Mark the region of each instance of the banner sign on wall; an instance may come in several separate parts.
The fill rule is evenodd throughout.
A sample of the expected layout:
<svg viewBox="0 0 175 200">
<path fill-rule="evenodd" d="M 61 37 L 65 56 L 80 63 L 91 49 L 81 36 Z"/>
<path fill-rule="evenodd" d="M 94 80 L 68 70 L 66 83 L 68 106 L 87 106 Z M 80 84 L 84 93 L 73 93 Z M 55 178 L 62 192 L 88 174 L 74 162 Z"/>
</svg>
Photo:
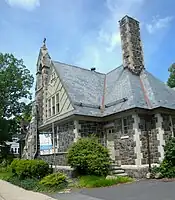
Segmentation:
<svg viewBox="0 0 175 200">
<path fill-rule="evenodd" d="M 41 134 L 39 135 L 40 141 L 40 155 L 52 154 L 52 143 L 51 134 L 47 133 L 48 134 Z"/>
</svg>

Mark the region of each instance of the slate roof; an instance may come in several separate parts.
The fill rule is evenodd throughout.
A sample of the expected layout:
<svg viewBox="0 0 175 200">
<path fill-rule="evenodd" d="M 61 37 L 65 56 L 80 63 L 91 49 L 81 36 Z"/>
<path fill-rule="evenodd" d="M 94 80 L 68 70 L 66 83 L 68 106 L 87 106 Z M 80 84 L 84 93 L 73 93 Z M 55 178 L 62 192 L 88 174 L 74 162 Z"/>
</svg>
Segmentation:
<svg viewBox="0 0 175 200">
<path fill-rule="evenodd" d="M 132 73 L 126 68 L 125 70 L 122 65 L 113 70 L 106 74 L 101 73 L 78 67 L 54 61 L 53 63 L 57 72 L 58 73 L 63 84 L 66 89 L 75 109 L 74 114 L 77 114 L 91 116 L 97 116 L 101 117 L 109 115 L 129 109 L 133 108 L 137 108 L 152 109 L 159 107 L 163 107 L 173 109 L 175 109 L 175 90 L 172 89 L 145 70 L 143 70 L 139 76 Z M 100 108 L 100 107 L 103 103 L 105 107 L 103 113 Z"/>
</svg>

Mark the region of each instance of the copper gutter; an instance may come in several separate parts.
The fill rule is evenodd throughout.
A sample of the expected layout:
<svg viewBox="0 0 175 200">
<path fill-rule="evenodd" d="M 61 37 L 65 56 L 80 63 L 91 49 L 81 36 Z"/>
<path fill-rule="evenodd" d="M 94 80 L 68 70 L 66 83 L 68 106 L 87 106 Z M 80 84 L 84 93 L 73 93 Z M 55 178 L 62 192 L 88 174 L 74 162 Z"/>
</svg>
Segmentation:
<svg viewBox="0 0 175 200">
<path fill-rule="evenodd" d="M 105 74 L 104 82 L 103 93 L 101 107 L 101 112 L 104 112 L 105 106 L 104 104 L 105 100 L 106 86 L 106 76 Z"/>
<path fill-rule="evenodd" d="M 147 95 L 147 93 L 145 89 L 144 85 L 140 77 L 139 76 L 141 86 L 144 96 L 144 98 L 147 104 L 148 108 L 152 108 L 152 106 L 149 99 Z"/>
</svg>

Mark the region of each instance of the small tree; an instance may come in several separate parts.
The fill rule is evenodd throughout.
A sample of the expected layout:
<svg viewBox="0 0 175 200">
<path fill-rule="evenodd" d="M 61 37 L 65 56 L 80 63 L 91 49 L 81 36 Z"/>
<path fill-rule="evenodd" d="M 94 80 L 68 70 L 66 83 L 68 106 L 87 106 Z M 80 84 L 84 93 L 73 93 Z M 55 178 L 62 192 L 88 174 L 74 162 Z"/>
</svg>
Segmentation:
<svg viewBox="0 0 175 200">
<path fill-rule="evenodd" d="M 160 167 L 154 167 L 153 170 L 153 174 L 159 172 L 161 173 L 161 177 L 172 178 L 174 178 L 175 176 L 175 138 L 170 138 L 169 141 L 167 141 L 165 146 L 164 149 L 165 154 L 164 159 L 160 165 Z"/>
<path fill-rule="evenodd" d="M 81 175 L 92 175 L 105 176 L 108 174 L 110 165 L 110 159 L 108 151 L 108 149 L 101 145 L 96 138 L 92 137 L 90 138 L 82 138 L 72 145 L 72 146 L 68 151 L 68 162 L 72 168 L 73 168 Z"/>
<path fill-rule="evenodd" d="M 169 77 L 167 82 L 168 86 L 172 88 L 175 87 L 175 64 L 174 62 L 168 70 L 170 73 Z"/>
<path fill-rule="evenodd" d="M 11 138 L 12 134 L 16 132 L 18 124 L 17 117 L 21 115 L 25 109 L 27 105 L 21 100 L 30 99 L 31 99 L 32 95 L 30 90 L 33 84 L 33 77 L 30 73 L 30 72 L 23 63 L 23 60 L 19 60 L 16 58 L 11 54 L 4 54 L 0 53 L 0 145 L 4 145 L 5 142 Z"/>
<path fill-rule="evenodd" d="M 164 160 L 166 160 L 170 167 L 171 166 L 175 166 L 175 138 L 173 138 L 169 139 L 169 140 L 166 144 L 164 148 L 165 153 L 165 157 Z"/>
</svg>

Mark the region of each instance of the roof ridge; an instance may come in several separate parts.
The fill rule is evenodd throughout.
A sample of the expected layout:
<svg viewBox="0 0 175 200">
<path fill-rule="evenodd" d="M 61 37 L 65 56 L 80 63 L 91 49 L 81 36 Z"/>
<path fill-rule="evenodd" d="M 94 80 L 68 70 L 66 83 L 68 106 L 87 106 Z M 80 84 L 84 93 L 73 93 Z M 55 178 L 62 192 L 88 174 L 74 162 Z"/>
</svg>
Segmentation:
<svg viewBox="0 0 175 200">
<path fill-rule="evenodd" d="M 110 73 L 123 66 L 122 64 L 117 67 L 113 69 L 107 73 L 105 74 L 108 75 Z"/>
<path fill-rule="evenodd" d="M 91 70 L 81 67 L 74 65 L 69 64 L 62 62 L 52 60 L 52 62 L 53 62 L 66 65 L 68 66 L 77 68 L 91 72 Z M 105 75 L 105 73 L 103 73 L 95 71 L 95 73 L 96 73 L 100 74 Z"/>
</svg>

